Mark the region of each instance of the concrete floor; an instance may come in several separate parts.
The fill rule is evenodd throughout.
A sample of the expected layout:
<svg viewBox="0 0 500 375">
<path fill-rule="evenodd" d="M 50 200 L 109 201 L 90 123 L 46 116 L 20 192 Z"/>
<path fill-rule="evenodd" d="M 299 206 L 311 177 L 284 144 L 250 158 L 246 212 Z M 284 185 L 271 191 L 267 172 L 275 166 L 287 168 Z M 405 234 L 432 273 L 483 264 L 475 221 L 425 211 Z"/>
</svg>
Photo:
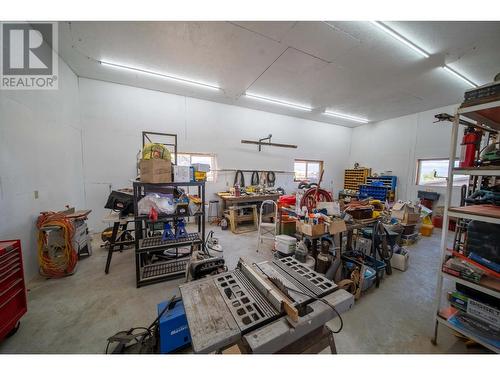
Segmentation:
<svg viewBox="0 0 500 375">
<path fill-rule="evenodd" d="M 156 304 L 178 293 L 179 279 L 136 289 L 135 284 L 135 263 L 132 249 L 114 254 L 109 275 L 105 275 L 104 268 L 107 254 L 97 238 L 93 242 L 94 251 L 92 256 L 80 262 L 76 274 L 68 278 L 53 280 L 37 278 L 30 283 L 28 293 L 28 313 L 22 318 L 20 330 L 12 337 L 0 343 L 0 353 L 103 353 L 106 345 L 106 339 L 118 331 L 132 327 L 149 325 L 156 317 Z M 410 268 L 405 272 L 395 271 L 384 279 L 378 289 L 372 288 L 358 301 L 352 310 L 344 314 L 344 330 L 335 337 L 338 353 L 460 353 L 485 352 L 481 349 L 467 349 L 462 341 L 453 336 L 448 328 L 440 326 L 440 333 L 437 346 L 433 346 L 430 341 L 434 325 L 433 318 L 437 277 L 439 265 L 439 231 L 435 231 L 433 237 L 421 239 L 417 244 L 410 247 Z M 255 252 L 256 232 L 238 235 L 208 227 L 214 230 L 224 249 L 224 256 L 230 270 L 235 267 L 240 256 L 251 262 L 271 259 L 271 251 Z M 336 328 L 339 321 L 335 320 L 330 323 Z"/>
</svg>

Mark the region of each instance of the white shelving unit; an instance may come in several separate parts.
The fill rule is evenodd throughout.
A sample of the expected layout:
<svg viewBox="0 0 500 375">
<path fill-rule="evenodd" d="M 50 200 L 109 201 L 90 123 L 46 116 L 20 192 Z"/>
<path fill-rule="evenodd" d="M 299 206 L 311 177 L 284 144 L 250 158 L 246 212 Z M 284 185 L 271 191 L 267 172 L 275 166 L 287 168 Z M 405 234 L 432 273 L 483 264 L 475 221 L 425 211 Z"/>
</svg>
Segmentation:
<svg viewBox="0 0 500 375">
<path fill-rule="evenodd" d="M 441 266 L 442 266 L 449 251 L 447 247 L 448 243 L 448 223 L 450 217 L 482 221 L 496 224 L 500 224 L 500 207 L 488 211 L 480 209 L 480 206 L 467 206 L 467 209 L 451 206 L 451 199 L 454 175 L 485 176 L 500 176 L 500 166 L 488 166 L 473 168 L 454 168 L 451 162 L 448 171 L 448 179 L 445 200 L 445 208 L 443 222 L 443 228 L 441 242 Z M 462 329 L 457 327 L 441 316 L 439 313 L 443 303 L 443 287 L 445 279 L 461 284 L 487 294 L 496 298 L 500 298 L 500 291 L 485 285 L 475 283 L 440 271 L 438 278 L 435 324 L 434 336 L 432 342 L 437 344 L 438 329 L 439 323 L 475 341 L 496 353 L 500 353 L 500 349 L 482 340 L 480 336 L 469 330 Z M 500 131 L 500 101 L 494 101 L 489 103 L 467 107 L 460 107 L 455 116 L 452 129 L 452 139 L 450 151 L 449 160 L 456 160 L 457 141 L 460 127 L 459 121 L 461 116 L 487 126 L 494 130 Z"/>
</svg>

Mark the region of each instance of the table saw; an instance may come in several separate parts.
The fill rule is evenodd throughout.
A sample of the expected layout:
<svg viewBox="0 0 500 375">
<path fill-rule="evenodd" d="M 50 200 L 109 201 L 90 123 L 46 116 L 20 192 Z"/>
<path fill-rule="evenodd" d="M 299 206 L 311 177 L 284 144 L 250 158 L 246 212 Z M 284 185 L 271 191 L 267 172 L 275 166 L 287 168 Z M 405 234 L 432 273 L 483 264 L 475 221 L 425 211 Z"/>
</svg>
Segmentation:
<svg viewBox="0 0 500 375">
<path fill-rule="evenodd" d="M 330 320 L 351 308 L 354 303 L 353 295 L 341 289 L 331 281 L 291 257 L 287 257 L 249 265 L 241 258 L 235 270 L 212 276 L 181 285 L 180 289 L 192 340 L 194 353 L 208 353 L 219 352 L 235 344 L 250 353 L 276 353 L 316 330 L 320 329 Z"/>
</svg>

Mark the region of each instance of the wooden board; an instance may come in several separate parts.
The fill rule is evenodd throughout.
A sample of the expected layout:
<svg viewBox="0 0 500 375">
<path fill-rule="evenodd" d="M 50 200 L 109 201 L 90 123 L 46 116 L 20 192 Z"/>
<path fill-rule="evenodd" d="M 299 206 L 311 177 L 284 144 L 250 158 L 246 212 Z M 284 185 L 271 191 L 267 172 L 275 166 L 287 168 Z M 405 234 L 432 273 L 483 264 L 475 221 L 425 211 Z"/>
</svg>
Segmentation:
<svg viewBox="0 0 500 375">
<path fill-rule="evenodd" d="M 229 195 L 222 195 L 219 193 L 216 194 L 223 200 L 231 203 L 246 202 L 255 202 L 267 200 L 276 200 L 278 199 L 280 195 L 278 194 L 273 194 L 251 195 L 242 195 L 238 197 L 237 196 Z"/>
<path fill-rule="evenodd" d="M 454 212 L 467 214 L 480 215 L 493 218 L 500 219 L 500 206 L 496 206 L 491 204 L 486 204 L 482 205 L 477 205 L 461 207 L 453 207 L 449 209 L 450 212 Z"/>
<path fill-rule="evenodd" d="M 213 280 L 210 278 L 192 282 L 185 284 L 179 286 L 191 335 L 193 349 L 195 353 L 209 353 L 221 347 L 227 346 L 235 343 L 240 339 L 241 332 L 238 326 Z"/>
<path fill-rule="evenodd" d="M 89 209 L 87 210 L 79 210 L 69 214 L 64 215 L 69 219 L 72 219 L 85 218 L 93 211 Z"/>
</svg>

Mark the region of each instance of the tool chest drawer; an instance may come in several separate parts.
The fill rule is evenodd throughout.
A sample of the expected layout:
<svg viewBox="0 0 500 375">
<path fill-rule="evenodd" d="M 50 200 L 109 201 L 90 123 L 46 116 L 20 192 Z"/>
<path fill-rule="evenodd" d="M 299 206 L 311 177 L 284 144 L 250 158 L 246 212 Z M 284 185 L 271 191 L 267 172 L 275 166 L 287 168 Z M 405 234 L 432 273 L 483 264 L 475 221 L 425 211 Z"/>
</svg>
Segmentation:
<svg viewBox="0 0 500 375">
<path fill-rule="evenodd" d="M 27 302 L 23 268 L 21 246 L 19 239 L 13 241 L 0 241 L 0 341 L 4 339 L 10 332 L 14 332 L 20 318 L 27 312 Z"/>
</svg>

